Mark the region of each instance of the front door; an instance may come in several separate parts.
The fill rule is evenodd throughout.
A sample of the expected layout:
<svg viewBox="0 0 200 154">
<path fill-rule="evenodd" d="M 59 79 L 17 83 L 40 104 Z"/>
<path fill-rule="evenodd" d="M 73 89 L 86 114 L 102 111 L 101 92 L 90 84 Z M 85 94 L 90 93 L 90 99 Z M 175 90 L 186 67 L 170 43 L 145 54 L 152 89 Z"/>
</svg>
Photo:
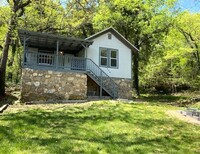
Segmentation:
<svg viewBox="0 0 200 154">
<path fill-rule="evenodd" d="M 66 69 L 70 69 L 71 67 L 72 56 L 73 57 L 75 56 L 71 54 L 65 54 L 64 57 L 64 68 Z"/>
</svg>

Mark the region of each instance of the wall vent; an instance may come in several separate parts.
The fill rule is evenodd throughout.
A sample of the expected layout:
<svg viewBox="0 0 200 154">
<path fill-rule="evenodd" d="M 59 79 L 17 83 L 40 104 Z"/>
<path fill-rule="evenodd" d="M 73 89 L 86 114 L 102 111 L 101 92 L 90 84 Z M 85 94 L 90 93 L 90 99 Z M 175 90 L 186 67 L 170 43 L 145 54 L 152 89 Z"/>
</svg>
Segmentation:
<svg viewBox="0 0 200 154">
<path fill-rule="evenodd" d="M 112 34 L 110 33 L 108 33 L 108 39 L 112 39 Z"/>
</svg>

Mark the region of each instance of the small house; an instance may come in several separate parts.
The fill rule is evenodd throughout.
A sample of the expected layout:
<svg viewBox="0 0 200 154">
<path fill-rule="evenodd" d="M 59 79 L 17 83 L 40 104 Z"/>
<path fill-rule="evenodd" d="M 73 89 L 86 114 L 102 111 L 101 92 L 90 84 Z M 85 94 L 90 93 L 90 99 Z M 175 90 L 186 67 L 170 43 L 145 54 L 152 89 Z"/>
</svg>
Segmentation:
<svg viewBox="0 0 200 154">
<path fill-rule="evenodd" d="M 131 99 L 133 90 L 132 89 L 133 82 L 132 65 L 133 56 L 138 54 L 138 49 L 127 40 L 117 31 L 111 27 L 84 39 L 75 38 L 43 33 L 35 32 L 24 30 L 18 30 L 20 40 L 24 50 L 23 54 L 22 75 L 22 100 L 26 102 L 28 101 L 51 100 L 81 100 L 93 97 L 102 98 L 102 97 Z"/>
</svg>

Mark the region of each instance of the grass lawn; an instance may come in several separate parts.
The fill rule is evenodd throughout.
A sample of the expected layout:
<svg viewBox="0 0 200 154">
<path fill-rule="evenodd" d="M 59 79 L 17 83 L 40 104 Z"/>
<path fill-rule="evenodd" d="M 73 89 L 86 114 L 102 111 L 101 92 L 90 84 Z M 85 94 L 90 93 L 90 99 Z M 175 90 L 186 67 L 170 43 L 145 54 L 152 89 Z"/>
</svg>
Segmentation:
<svg viewBox="0 0 200 154">
<path fill-rule="evenodd" d="M 135 103 L 129 104 L 121 102 L 107 101 L 97 101 L 80 104 L 65 104 L 43 105 L 17 106 L 10 106 L 6 112 L 0 116 L 0 153 L 4 154 L 15 153 L 23 154 L 24 153 L 60 154 L 67 153 L 89 153 L 93 154 L 98 153 L 114 153 L 118 154 L 123 153 L 127 154 L 130 153 L 178 153 L 182 154 L 189 153 L 200 153 L 200 126 L 184 122 L 173 117 L 168 116 L 166 113 L 167 110 L 181 109 L 179 108 L 157 103 Z"/>
<path fill-rule="evenodd" d="M 200 102 L 196 103 L 190 107 L 197 108 L 199 111 L 200 109 Z"/>
</svg>

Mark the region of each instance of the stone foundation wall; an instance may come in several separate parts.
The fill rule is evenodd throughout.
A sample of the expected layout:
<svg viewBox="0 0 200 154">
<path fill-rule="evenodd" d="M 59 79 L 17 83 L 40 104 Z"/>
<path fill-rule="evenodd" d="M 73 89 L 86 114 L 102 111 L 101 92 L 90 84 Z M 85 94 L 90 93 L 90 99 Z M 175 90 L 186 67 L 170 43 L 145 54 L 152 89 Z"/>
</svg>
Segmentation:
<svg viewBox="0 0 200 154">
<path fill-rule="evenodd" d="M 119 98 L 128 99 L 132 99 L 133 88 L 132 87 L 132 80 L 130 79 L 124 79 L 116 78 L 112 78 L 118 86 L 119 88 L 118 92 L 118 96 Z"/>
<path fill-rule="evenodd" d="M 87 77 L 87 92 L 88 96 L 99 96 L 100 94 L 100 88 L 96 83 L 96 82 L 92 80 L 88 75 Z"/>
<path fill-rule="evenodd" d="M 66 72 L 59 72 L 44 70 L 35 70 L 27 68 L 23 68 L 22 71 L 22 83 L 21 98 L 23 102 L 35 101 L 39 101 L 60 100 L 76 100 L 86 99 L 87 95 L 87 77 L 86 75 L 82 73 Z"/>
</svg>

